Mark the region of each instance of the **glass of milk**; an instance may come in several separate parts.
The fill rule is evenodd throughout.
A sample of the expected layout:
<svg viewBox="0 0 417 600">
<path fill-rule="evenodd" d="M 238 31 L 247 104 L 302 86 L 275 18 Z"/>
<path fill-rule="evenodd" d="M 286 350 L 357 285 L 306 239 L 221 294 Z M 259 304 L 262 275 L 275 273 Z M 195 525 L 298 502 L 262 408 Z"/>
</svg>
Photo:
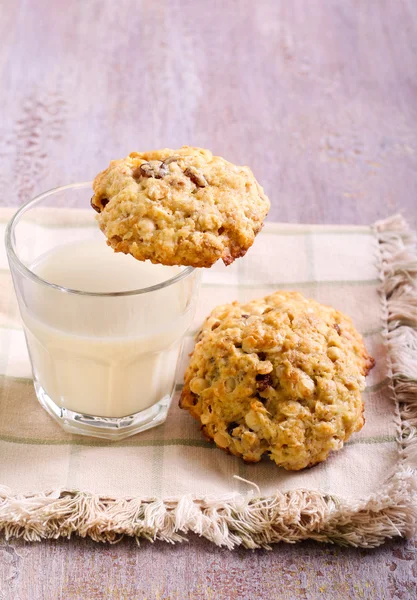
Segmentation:
<svg viewBox="0 0 417 600">
<path fill-rule="evenodd" d="M 95 213 L 89 206 L 92 190 L 90 182 L 61 187 L 44 193 L 21 207 L 9 224 L 6 233 L 7 252 L 23 323 L 37 397 L 42 406 L 67 432 L 118 440 L 165 422 L 174 389 L 177 364 L 184 335 L 192 322 L 199 287 L 200 271 L 190 267 L 169 267 L 135 260 L 132 256 L 116 253 L 109 247 L 95 220 Z"/>
</svg>

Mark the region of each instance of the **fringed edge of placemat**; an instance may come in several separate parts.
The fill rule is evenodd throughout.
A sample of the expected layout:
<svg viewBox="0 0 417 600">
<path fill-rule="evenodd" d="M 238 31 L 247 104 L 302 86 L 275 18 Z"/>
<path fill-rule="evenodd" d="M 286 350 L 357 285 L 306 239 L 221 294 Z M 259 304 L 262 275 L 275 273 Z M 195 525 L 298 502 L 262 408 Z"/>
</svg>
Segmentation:
<svg viewBox="0 0 417 600">
<path fill-rule="evenodd" d="M 381 296 L 386 318 L 385 340 L 388 347 L 392 392 L 398 408 L 398 432 L 399 464 L 380 491 L 359 503 L 353 504 L 315 491 L 297 490 L 265 498 L 256 497 L 252 494 L 197 498 L 188 495 L 177 499 L 108 498 L 80 491 L 65 491 L 31 495 L 14 495 L 0 486 L 0 530 L 6 538 L 19 537 L 29 541 L 77 535 L 99 541 L 115 543 L 125 535 L 152 541 L 161 540 L 172 543 L 185 541 L 187 533 L 192 532 L 230 550 L 240 545 L 249 548 L 270 548 L 271 544 L 282 541 L 292 543 L 307 539 L 363 547 L 377 547 L 386 539 L 398 536 L 409 537 L 417 531 L 417 257 L 415 246 L 415 237 L 401 215 L 374 224 L 373 229 L 379 243 L 379 261 L 381 278 Z"/>
</svg>

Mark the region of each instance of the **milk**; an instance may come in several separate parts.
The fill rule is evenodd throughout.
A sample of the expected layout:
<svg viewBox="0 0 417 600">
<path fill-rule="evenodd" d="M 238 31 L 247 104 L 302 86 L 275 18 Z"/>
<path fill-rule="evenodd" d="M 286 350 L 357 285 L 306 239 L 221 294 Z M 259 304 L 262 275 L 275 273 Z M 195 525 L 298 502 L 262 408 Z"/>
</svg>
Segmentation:
<svg viewBox="0 0 417 600">
<path fill-rule="evenodd" d="M 191 322 L 193 305 L 190 283 L 185 277 L 178 282 L 148 293 L 107 297 L 70 293 L 44 285 L 37 285 L 31 292 L 30 302 L 22 302 L 21 309 L 35 380 L 57 405 L 79 413 L 105 417 L 123 417 L 148 408 L 172 393 L 181 339 Z M 61 246 L 40 257 L 31 267 L 32 271 L 47 282 L 66 288 L 92 293 L 126 292 L 157 285 L 182 273 L 181 267 L 168 267 L 137 261 L 133 257 L 115 253 L 101 239 L 78 242 Z"/>
</svg>

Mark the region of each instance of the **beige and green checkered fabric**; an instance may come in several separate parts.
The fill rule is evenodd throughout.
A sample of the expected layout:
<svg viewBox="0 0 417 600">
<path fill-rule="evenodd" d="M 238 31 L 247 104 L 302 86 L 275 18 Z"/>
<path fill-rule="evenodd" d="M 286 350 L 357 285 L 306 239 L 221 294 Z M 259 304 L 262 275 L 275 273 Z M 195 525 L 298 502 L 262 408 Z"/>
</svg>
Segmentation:
<svg viewBox="0 0 417 600">
<path fill-rule="evenodd" d="M 204 440 L 195 421 L 178 407 L 178 398 L 174 397 L 167 422 L 159 427 L 116 443 L 64 433 L 39 405 L 34 392 L 24 337 L 13 291 L 4 248 L 0 247 L 0 484 L 14 494 L 28 494 L 57 490 L 80 490 L 110 497 L 172 498 L 190 494 L 194 496 L 220 496 L 248 490 L 248 485 L 233 475 L 255 482 L 263 496 L 298 489 L 315 490 L 350 501 L 358 501 L 379 490 L 382 484 L 395 470 L 398 459 L 396 436 L 398 426 L 395 405 L 391 394 L 386 352 L 383 335 L 383 314 L 379 295 L 378 242 L 369 227 L 307 226 L 267 224 L 246 256 L 227 268 L 219 263 L 205 272 L 193 332 L 214 305 L 235 300 L 245 301 L 265 295 L 279 289 L 298 290 L 306 296 L 331 305 L 351 316 L 364 337 L 369 351 L 376 358 L 376 365 L 368 378 L 365 400 L 366 424 L 360 433 L 353 436 L 343 449 L 315 468 L 304 472 L 284 472 L 269 460 L 251 466 L 218 450 Z M 41 247 L 44 236 L 55 236 L 59 241 L 63 226 L 76 233 L 82 222 L 79 210 L 55 212 L 46 228 L 35 223 L 27 230 L 33 242 Z M 0 237 L 4 236 L 5 227 L 11 211 L 3 210 L 0 214 Z M 182 372 L 193 340 L 191 335 L 186 341 L 182 359 Z"/>
</svg>

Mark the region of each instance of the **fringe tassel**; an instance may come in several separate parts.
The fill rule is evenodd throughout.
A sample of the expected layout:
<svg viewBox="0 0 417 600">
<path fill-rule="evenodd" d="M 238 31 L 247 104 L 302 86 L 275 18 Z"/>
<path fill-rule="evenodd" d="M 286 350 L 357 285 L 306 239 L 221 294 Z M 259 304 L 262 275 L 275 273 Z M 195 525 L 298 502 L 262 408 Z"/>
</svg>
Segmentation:
<svg viewBox="0 0 417 600">
<path fill-rule="evenodd" d="M 385 336 L 389 351 L 392 389 L 398 408 L 398 435 L 399 463 L 382 490 L 360 503 L 352 504 L 321 493 L 305 490 L 296 490 L 266 498 L 235 494 L 230 496 L 197 498 L 188 495 L 177 499 L 104 498 L 90 493 L 65 491 L 31 495 L 13 495 L 8 489 L 0 487 L 0 530 L 6 538 L 19 537 L 29 541 L 37 541 L 46 538 L 70 537 L 73 533 L 96 541 L 116 543 L 125 535 L 151 540 L 163 540 L 170 543 L 186 541 L 186 533 L 192 532 L 230 550 L 240 545 L 249 548 L 270 548 L 272 543 L 283 542 L 294 543 L 306 539 L 362 547 L 374 547 L 395 536 L 410 537 L 417 531 L 417 261 L 414 238 L 402 216 L 396 216 L 374 225 L 380 249 L 381 297 L 386 316 Z"/>
<path fill-rule="evenodd" d="M 401 215 L 397 215 L 388 220 L 376 223 L 375 228 L 378 237 L 381 257 L 381 295 L 386 315 L 386 329 L 385 333 L 394 392 L 400 419 L 398 430 L 398 438 L 401 466 L 416 469 L 417 465 L 417 258 L 415 248 L 416 238 Z"/>
</svg>

